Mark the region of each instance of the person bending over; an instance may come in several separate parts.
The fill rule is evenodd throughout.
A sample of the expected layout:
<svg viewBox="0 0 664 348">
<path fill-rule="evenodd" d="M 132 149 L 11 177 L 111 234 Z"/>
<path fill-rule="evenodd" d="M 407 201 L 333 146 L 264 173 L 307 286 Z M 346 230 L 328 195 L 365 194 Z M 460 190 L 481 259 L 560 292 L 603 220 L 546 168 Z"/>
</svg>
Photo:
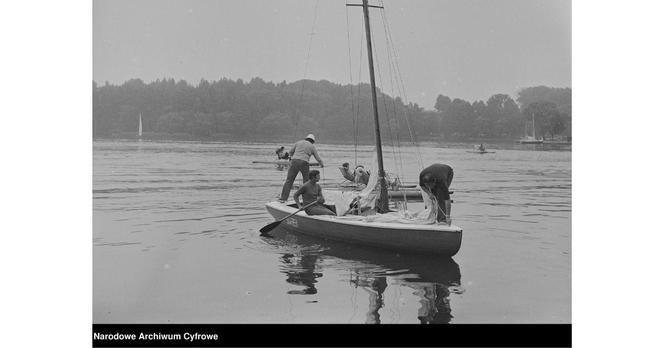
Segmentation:
<svg viewBox="0 0 664 348">
<path fill-rule="evenodd" d="M 453 178 L 453 170 L 450 166 L 443 164 L 434 164 L 422 170 L 419 177 L 419 184 L 422 189 L 429 194 L 429 196 L 436 199 L 438 203 L 437 220 L 439 222 L 446 222 L 450 223 L 451 204 L 449 188 Z"/>
<path fill-rule="evenodd" d="M 329 206 L 324 204 L 325 200 L 323 196 L 322 189 L 318 182 L 320 179 L 320 172 L 317 170 L 312 170 L 309 174 L 309 181 L 308 181 L 294 193 L 294 199 L 298 206 L 299 209 L 313 202 L 317 203 L 306 208 L 305 211 L 308 215 L 336 215 L 334 206 Z M 303 202 L 300 202 L 300 195 L 302 198 Z"/>
</svg>

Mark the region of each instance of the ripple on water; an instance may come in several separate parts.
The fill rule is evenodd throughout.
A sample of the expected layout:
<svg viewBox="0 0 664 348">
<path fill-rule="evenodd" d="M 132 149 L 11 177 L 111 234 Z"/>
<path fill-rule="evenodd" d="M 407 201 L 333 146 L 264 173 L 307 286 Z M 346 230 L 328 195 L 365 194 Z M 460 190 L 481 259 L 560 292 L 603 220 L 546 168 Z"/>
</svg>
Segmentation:
<svg viewBox="0 0 664 348">
<path fill-rule="evenodd" d="M 138 245 L 142 243 L 140 242 L 111 242 L 107 243 L 98 243 L 93 245 L 96 246 L 110 246 L 115 247 L 119 246 Z"/>
<path fill-rule="evenodd" d="M 209 144 L 178 142 L 145 142 L 141 150 L 131 142 L 95 142 L 93 175 L 94 246 L 104 250 L 95 255 L 95 270 L 117 269 L 118 274 L 177 262 L 166 258 L 194 260 L 181 268 L 193 285 L 190 290 L 201 299 L 187 304 L 187 310 L 178 310 L 187 283 L 174 288 L 153 273 L 141 273 L 141 281 L 125 281 L 122 296 L 117 295 L 117 283 L 100 281 L 95 287 L 95 306 L 109 306 L 116 310 L 126 308 L 127 299 L 141 304 L 140 313 L 130 312 L 116 315 L 112 320 L 133 322 L 146 313 L 168 320 L 194 321 L 204 315 L 226 322 L 234 322 L 238 316 L 258 320 L 249 313 L 260 304 L 234 300 L 232 293 L 245 294 L 247 284 L 261 288 L 266 298 L 278 305 L 261 307 L 261 313 L 274 322 L 302 322 L 310 315 L 327 314 L 325 303 L 334 303 L 336 316 L 329 314 L 328 320 L 340 322 L 364 322 L 372 296 L 378 293 L 368 284 L 382 278 L 387 284 L 380 313 L 384 322 L 418 322 L 419 312 L 432 307 L 434 313 L 452 313 L 459 322 L 484 322 L 507 308 L 511 321 L 545 321 L 553 315 L 564 318 L 569 312 L 569 304 L 551 302 L 551 293 L 570 280 L 568 273 L 547 271 L 547 280 L 523 283 L 522 278 L 542 274 L 542 269 L 568 267 L 570 263 L 571 224 L 566 223 L 571 211 L 571 154 L 539 151 L 504 150 L 487 160 L 468 156 L 463 149 L 440 144 L 408 149 L 413 156 L 421 151 L 426 164 L 448 159 L 455 169 L 453 220 L 468 232 L 459 254 L 449 261 L 428 257 L 416 257 L 282 233 L 272 238 L 260 237 L 258 230 L 273 220 L 263 205 L 279 194 L 286 173 L 271 166 L 253 166 L 250 161 L 274 153 L 272 144 Z M 318 304 L 309 304 L 311 312 L 305 312 L 287 291 L 300 290 L 286 280 L 287 275 L 323 274 L 317 280 Z M 219 257 L 219 266 L 213 267 L 220 279 L 246 279 L 242 282 L 224 281 L 222 292 L 197 262 L 201 249 L 211 245 L 215 252 L 204 257 Z M 354 152 L 353 146 L 325 145 L 320 150 L 329 158 L 341 159 Z M 420 166 L 414 161 L 404 167 L 404 182 L 417 182 Z M 337 169 L 333 168 L 322 172 L 325 182 L 331 184 L 342 180 Z M 485 301 L 493 288 L 515 296 L 504 296 L 495 301 Z M 134 252 L 146 265 L 117 261 L 122 257 L 130 257 Z M 359 160 L 366 162 L 373 156 L 371 147 L 362 147 Z M 144 294 L 155 287 L 160 291 L 157 300 L 144 298 Z M 247 279 L 246 274 L 268 274 L 258 280 Z M 557 292 L 555 298 L 566 299 L 567 293 Z M 348 305 L 344 294 L 355 296 Z M 467 278 L 461 287 L 461 269 Z M 474 256 L 484 252 L 490 256 L 478 258 Z M 258 255 L 262 263 L 252 262 Z M 470 278 L 482 286 L 473 286 Z"/>
<path fill-rule="evenodd" d="M 210 229 L 212 230 L 205 230 L 198 232 L 191 232 L 190 235 L 199 235 L 210 234 L 216 231 L 218 231 L 214 229 Z"/>
</svg>

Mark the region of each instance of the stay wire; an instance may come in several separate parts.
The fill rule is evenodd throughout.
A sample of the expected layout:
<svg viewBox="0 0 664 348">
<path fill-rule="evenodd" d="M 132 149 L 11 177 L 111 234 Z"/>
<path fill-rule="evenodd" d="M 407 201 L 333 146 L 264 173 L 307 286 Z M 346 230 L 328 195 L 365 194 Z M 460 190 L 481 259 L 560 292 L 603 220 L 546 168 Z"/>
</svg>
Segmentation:
<svg viewBox="0 0 664 348">
<path fill-rule="evenodd" d="M 362 112 L 362 90 L 361 90 L 363 66 L 362 62 L 364 55 L 364 35 L 359 35 L 360 39 L 359 46 L 359 55 L 357 92 L 357 96 L 351 94 L 351 106 L 353 114 L 353 128 L 354 150 L 355 167 L 358 165 L 358 150 L 360 130 L 360 116 Z M 350 48 L 350 26 L 348 16 L 348 11 L 346 12 L 347 18 L 347 22 L 348 44 Z M 352 68 L 350 72 L 351 78 L 351 84 L 350 89 L 353 90 L 352 77 Z M 349 61 L 352 61 L 352 53 L 349 48 Z M 365 121 L 368 126 L 369 122 L 368 117 Z M 355 102 L 357 102 L 357 106 L 355 108 Z"/>
<path fill-rule="evenodd" d="M 385 93 L 381 90 L 381 99 L 383 103 L 384 113 L 385 114 L 384 119 L 389 133 L 389 137 L 391 144 L 391 150 L 393 157 L 394 162 L 396 167 L 398 162 L 397 157 L 397 152 L 400 152 L 400 148 L 395 150 L 395 146 L 393 130 L 390 121 L 389 113 L 386 101 L 386 97 Z M 382 88 L 383 84 L 380 61 L 377 54 L 375 54 L 377 50 L 377 45 L 373 46 L 374 50 L 374 60 L 377 68 L 378 74 L 378 82 Z M 377 43 L 375 39 L 374 32 L 371 33 L 373 41 Z M 402 175 L 404 173 L 397 173 Z"/>
<path fill-rule="evenodd" d="M 397 85 L 403 98 L 405 108 L 404 109 L 404 115 L 411 139 L 411 141 L 416 148 L 421 168 L 422 166 L 422 157 L 418 142 L 415 134 L 412 129 L 409 116 L 407 112 L 408 110 L 408 99 L 406 91 L 398 61 L 398 55 L 396 51 L 396 46 L 392 37 L 388 19 L 386 14 L 387 13 L 383 12 L 386 29 L 388 40 L 392 49 L 393 54 L 394 70 L 396 74 Z"/>
<path fill-rule="evenodd" d="M 351 110 L 353 125 L 354 151 L 354 165 L 357 166 L 357 149 L 358 145 L 357 126 L 357 120 L 358 116 L 355 110 L 355 101 L 353 93 L 353 77 L 351 44 L 350 33 L 350 26 L 348 6 L 345 7 L 346 13 L 346 24 L 348 51 L 349 73 L 349 84 L 350 94 Z M 345 3 L 348 5 L 348 2 Z M 359 109 L 359 103 L 358 106 Z"/>
<path fill-rule="evenodd" d="M 394 158 L 395 158 L 394 149 L 394 143 L 393 136 L 386 104 L 385 99 L 385 93 L 382 92 L 382 88 L 381 88 L 381 100 L 383 104 L 384 113 L 384 120 L 388 129 L 388 133 L 391 146 L 391 151 Z M 375 63 L 378 73 L 378 84 L 382 87 L 383 85 L 382 77 L 380 60 L 377 54 L 376 55 L 374 51 L 374 58 Z M 372 32 L 372 38 L 375 43 L 376 41 L 374 36 L 374 32 Z M 377 45 L 375 45 L 373 50 L 377 52 Z"/>
<path fill-rule="evenodd" d="M 383 16 L 386 29 L 386 34 L 390 43 L 390 47 L 392 48 L 394 59 L 395 70 L 400 87 L 403 97 L 404 111 L 404 115 L 411 139 L 412 144 L 415 146 L 418 157 L 420 168 L 424 168 L 423 163 L 422 156 L 416 136 L 413 131 L 407 111 L 408 109 L 408 100 L 401 72 L 398 61 L 398 54 L 397 56 L 394 40 L 392 37 L 388 17 L 387 19 L 386 11 L 382 11 Z M 381 6 L 385 7 L 382 0 L 381 0 Z M 399 87 L 399 84 L 396 85 Z"/>
<path fill-rule="evenodd" d="M 302 104 L 304 89 L 305 82 L 308 72 L 308 68 L 310 60 L 311 52 L 311 48 L 317 20 L 317 13 L 319 2 L 321 0 L 317 0 L 315 4 L 314 11 L 313 21 L 310 34 L 309 35 L 309 39 L 305 61 L 305 65 L 304 74 L 303 78 L 301 82 L 300 94 L 297 102 L 294 109 L 295 117 L 295 123 L 293 139 L 296 140 L 297 138 L 297 132 L 299 124 L 298 106 Z"/>
<path fill-rule="evenodd" d="M 401 149 L 401 145 L 399 120 L 397 116 L 397 105 L 395 96 L 399 94 L 397 85 L 397 92 L 395 94 L 394 85 L 398 83 L 395 79 L 393 74 L 394 68 L 393 58 L 390 51 L 390 43 L 387 34 L 387 30 L 385 18 L 385 13 L 384 6 L 381 12 L 381 17 L 385 34 L 386 45 L 386 49 L 389 69 L 388 69 L 391 92 L 393 96 L 392 99 L 392 104 L 394 115 L 394 119 L 396 128 L 396 137 L 398 149 L 398 161 L 399 173 L 401 177 L 405 177 L 405 173 L 403 163 L 403 158 Z M 384 107 L 387 109 L 387 106 Z M 397 161 L 395 158 L 395 162 Z"/>
<path fill-rule="evenodd" d="M 360 39 L 359 48 L 359 63 L 358 78 L 357 91 L 358 89 L 357 98 L 357 104 L 356 113 L 355 117 L 357 122 L 357 125 L 354 130 L 356 146 L 355 155 L 356 166 L 357 164 L 357 144 L 359 143 L 360 129 L 360 122 L 362 102 L 362 96 L 361 92 L 363 67 L 362 61 L 364 56 L 364 35 L 359 35 Z M 365 122 L 368 126 L 369 122 L 369 118 L 365 118 Z"/>
</svg>

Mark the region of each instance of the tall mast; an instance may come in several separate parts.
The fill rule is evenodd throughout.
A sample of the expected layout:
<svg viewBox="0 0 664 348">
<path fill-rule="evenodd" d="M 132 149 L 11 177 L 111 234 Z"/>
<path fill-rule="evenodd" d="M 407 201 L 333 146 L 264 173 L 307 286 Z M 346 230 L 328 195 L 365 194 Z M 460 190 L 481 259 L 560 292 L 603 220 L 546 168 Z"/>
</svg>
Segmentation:
<svg viewBox="0 0 664 348">
<path fill-rule="evenodd" d="M 378 212 L 388 212 L 388 202 L 387 187 L 385 179 L 385 173 L 383 163 L 381 135 L 380 134 L 379 119 L 377 98 L 374 72 L 371 37 L 369 17 L 369 9 L 368 0 L 363 0 L 362 4 L 364 15 L 366 38 L 368 50 L 369 69 L 375 125 L 375 131 L 376 147 L 379 172 L 380 194 L 376 203 Z"/>
</svg>

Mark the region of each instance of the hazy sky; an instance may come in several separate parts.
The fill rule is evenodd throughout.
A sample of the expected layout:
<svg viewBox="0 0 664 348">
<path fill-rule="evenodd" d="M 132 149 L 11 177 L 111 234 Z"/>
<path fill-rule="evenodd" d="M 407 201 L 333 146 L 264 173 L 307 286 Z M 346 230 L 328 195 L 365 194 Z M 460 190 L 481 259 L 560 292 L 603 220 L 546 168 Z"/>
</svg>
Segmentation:
<svg viewBox="0 0 664 348">
<path fill-rule="evenodd" d="M 345 7 L 346 3 L 358 3 L 362 0 L 93 0 L 93 77 L 95 81 L 119 84 L 131 78 L 140 78 L 147 82 L 164 77 L 184 79 L 196 85 L 201 79 L 216 80 L 222 77 L 247 80 L 257 77 L 276 82 L 303 79 L 324 79 L 339 83 L 368 81 L 366 49 L 360 54 L 364 32 L 360 7 Z M 437 94 L 469 100 L 484 100 L 496 93 L 515 95 L 518 88 L 539 85 L 571 88 L 571 0 L 370 0 L 370 4 L 385 5 L 384 15 L 377 9 L 372 9 L 372 21 L 382 89 L 392 95 L 399 95 L 390 75 L 384 29 L 388 28 L 394 45 L 407 99 L 432 110 Z"/>
</svg>

